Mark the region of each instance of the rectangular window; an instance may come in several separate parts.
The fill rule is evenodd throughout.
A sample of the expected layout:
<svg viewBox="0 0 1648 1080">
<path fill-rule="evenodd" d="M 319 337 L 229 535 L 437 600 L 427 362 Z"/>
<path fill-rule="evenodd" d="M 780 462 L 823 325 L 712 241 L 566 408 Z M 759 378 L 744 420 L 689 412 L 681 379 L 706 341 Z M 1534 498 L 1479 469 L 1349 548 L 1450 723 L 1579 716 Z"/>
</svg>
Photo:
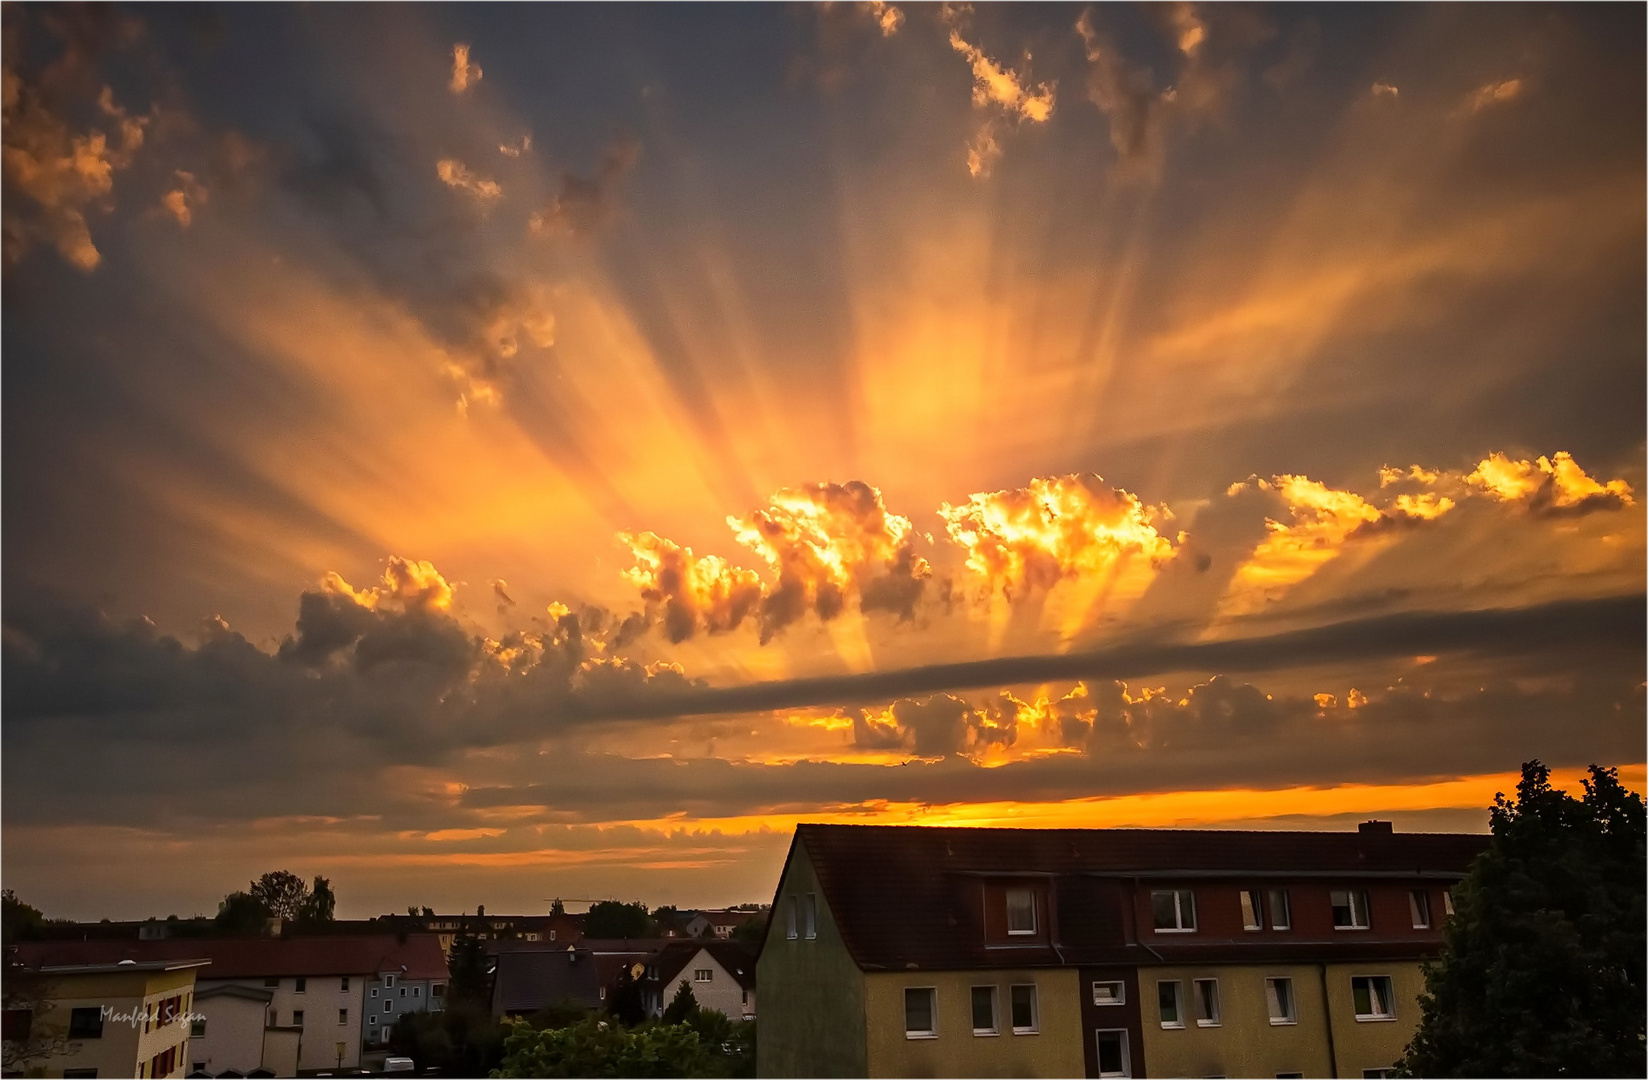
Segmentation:
<svg viewBox="0 0 1648 1080">
<path fill-rule="evenodd" d="M 795 941 L 798 937 L 798 918 L 799 898 L 794 895 L 787 898 L 786 913 L 786 938 Z"/>
<path fill-rule="evenodd" d="M 395 984 L 395 976 L 391 974 L 389 975 L 385 975 L 384 980 L 386 987 L 393 988 Z"/>
<path fill-rule="evenodd" d="M 1359 1021 L 1394 1020 L 1394 1010 L 1391 979 L 1387 976 L 1358 976 L 1351 979 L 1355 1017 Z"/>
<path fill-rule="evenodd" d="M 1125 1005 L 1125 983 L 1121 981 L 1103 981 L 1093 983 L 1093 1000 L 1095 1006 L 1118 1005 Z"/>
<path fill-rule="evenodd" d="M 1413 928 L 1429 928 L 1431 924 L 1429 897 L 1427 890 L 1421 889 L 1410 890 L 1410 911 Z"/>
<path fill-rule="evenodd" d="M 1010 991 L 1011 1017 L 1014 1034 L 1037 1033 L 1038 1027 L 1037 988 L 1032 984 L 1011 986 Z"/>
<path fill-rule="evenodd" d="M 373 986 L 370 991 L 370 996 L 374 998 L 379 997 L 379 988 Z"/>
<path fill-rule="evenodd" d="M 1332 890 L 1330 894 L 1334 929 L 1367 929 L 1369 925 L 1367 899 L 1366 893 L 1361 890 Z"/>
<path fill-rule="evenodd" d="M 713 969 L 695 969 L 694 974 L 694 982 L 712 982 L 713 973 Z"/>
<path fill-rule="evenodd" d="M 1277 930 L 1291 929 L 1289 895 L 1287 888 L 1275 888 L 1268 891 L 1269 906 L 1271 921 L 1271 928 Z"/>
<path fill-rule="evenodd" d="M 1248 931 L 1254 931 L 1261 930 L 1263 926 L 1263 915 L 1262 902 L 1258 890 L 1240 890 L 1240 900 L 1244 929 Z"/>
<path fill-rule="evenodd" d="M 1011 935 L 1034 935 L 1037 929 L 1035 895 L 1034 890 L 1027 888 L 1008 888 L 1006 892 L 1006 908 L 1008 932 Z"/>
<path fill-rule="evenodd" d="M 1297 1020 L 1295 1008 L 1295 1002 L 1291 978 L 1279 977 L 1265 979 L 1266 994 L 1270 1023 L 1274 1025 L 1294 1024 Z"/>
<path fill-rule="evenodd" d="M 1443 895 L 1445 916 L 1451 917 L 1455 914 L 1453 890 L 1450 888 L 1444 890 Z"/>
<path fill-rule="evenodd" d="M 907 1038 L 930 1038 L 936 1036 L 936 989 L 932 987 L 913 987 L 905 989 L 905 1027 Z"/>
<path fill-rule="evenodd" d="M 295 1010 L 293 1014 L 292 1026 L 296 1027 L 300 1027 L 304 1026 L 304 1010 Z"/>
<path fill-rule="evenodd" d="M 1190 932 L 1196 930 L 1196 917 L 1193 891 L 1188 889 L 1173 890 L 1157 890 L 1152 892 L 1153 925 L 1156 932 Z"/>
<path fill-rule="evenodd" d="M 1099 1077 L 1129 1077 L 1131 1074 L 1126 1030 L 1100 1030 L 1096 1032 L 1098 1073 Z"/>
<path fill-rule="evenodd" d="M 803 916 L 803 932 L 805 940 L 814 940 L 817 936 L 817 905 L 816 894 L 808 893 L 803 896 L 802 912 Z"/>
<path fill-rule="evenodd" d="M 206 1019 L 202 1017 L 197 1017 L 191 1021 L 191 1025 L 190 1038 L 203 1038 L 206 1033 Z"/>
<path fill-rule="evenodd" d="M 373 1015 L 369 1017 L 370 1025 L 375 1027 L 379 1021 L 377 1016 Z"/>
<path fill-rule="evenodd" d="M 412 989 L 412 996 L 415 998 L 421 997 L 421 986 L 414 986 Z"/>
<path fill-rule="evenodd" d="M 278 988 L 280 985 L 280 979 L 277 977 L 266 977 L 264 980 L 264 988 Z"/>
<path fill-rule="evenodd" d="M 1216 979 L 1194 979 L 1194 985 L 1197 1025 L 1201 1027 L 1219 1026 L 1221 1022 L 1218 983 Z"/>
<path fill-rule="evenodd" d="M 340 992 L 348 992 L 350 988 L 350 977 L 346 976 L 340 977 Z"/>
<path fill-rule="evenodd" d="M 432 997 L 440 998 L 445 996 L 445 984 L 439 983 L 434 983 L 431 988 Z"/>
<path fill-rule="evenodd" d="M 971 990 L 971 1002 L 973 1033 L 979 1036 L 995 1035 L 999 1033 L 996 1016 L 997 990 L 996 986 L 973 986 Z"/>
<path fill-rule="evenodd" d="M 348 1009 L 338 1009 L 338 1025 L 347 1025 L 348 1021 Z"/>
<path fill-rule="evenodd" d="M 299 994 L 306 993 L 306 977 L 297 977 L 295 980 L 294 992 Z"/>
<path fill-rule="evenodd" d="M 101 1038 L 104 1024 L 101 1007 L 82 1007 L 71 1010 L 68 1037 L 72 1040 Z"/>
<path fill-rule="evenodd" d="M 383 1004 L 383 1012 L 388 1013 L 393 1010 L 393 1000 L 385 1000 Z"/>
<path fill-rule="evenodd" d="M 407 988 L 403 986 L 399 988 L 399 997 L 407 997 Z"/>
<path fill-rule="evenodd" d="M 1158 981 L 1158 996 L 1160 1023 L 1163 1028 L 1184 1028 L 1181 1004 L 1181 984 L 1176 981 Z"/>
</svg>

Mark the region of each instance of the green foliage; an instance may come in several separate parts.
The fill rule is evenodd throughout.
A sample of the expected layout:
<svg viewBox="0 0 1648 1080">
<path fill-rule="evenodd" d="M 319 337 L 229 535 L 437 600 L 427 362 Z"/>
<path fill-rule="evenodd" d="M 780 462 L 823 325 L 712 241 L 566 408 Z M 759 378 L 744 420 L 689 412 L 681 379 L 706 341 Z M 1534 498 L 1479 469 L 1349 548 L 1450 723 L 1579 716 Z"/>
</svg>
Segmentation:
<svg viewBox="0 0 1648 1080">
<path fill-rule="evenodd" d="M 1592 767 L 1582 800 L 1550 786 L 1548 769 L 1537 761 L 1525 764 L 1515 800 L 1498 795 L 1491 813 L 1492 840 L 1455 893 L 1455 915 L 1446 925 L 1444 955 L 1427 973 L 1419 1027 L 1399 1069 L 1414 1076 L 1639 1077 L 1648 1072 L 1645 1056 L 1645 878 L 1645 819 L 1642 798 L 1620 786 L 1615 770 Z"/>
<path fill-rule="evenodd" d="M 730 936 L 731 940 L 753 943 L 760 943 L 765 940 L 770 914 L 754 918 L 734 928 Z"/>
<path fill-rule="evenodd" d="M 529 1021 L 533 1026 L 543 1028 L 556 1028 L 574 1025 L 588 1018 L 591 1014 L 590 1010 L 571 999 L 562 999 L 547 1004 L 533 1014 Z"/>
<path fill-rule="evenodd" d="M 676 1024 L 686 1022 L 698 1014 L 700 1008 L 690 984 L 684 980 L 680 983 L 677 991 L 663 1013 L 662 1020 L 664 1024 Z"/>
<path fill-rule="evenodd" d="M 491 978 L 487 953 L 481 941 L 466 931 L 454 939 L 449 954 L 450 985 L 448 990 L 453 1003 L 469 1003 L 490 1012 Z"/>
<path fill-rule="evenodd" d="M 314 880 L 314 885 L 299 907 L 298 922 L 302 925 L 310 926 L 334 921 L 335 897 L 331 889 L 328 879 L 317 875 Z"/>
<path fill-rule="evenodd" d="M 435 1012 L 425 1010 L 401 1015 L 390 1033 L 389 1048 L 391 1055 L 411 1057 L 419 1070 L 434 1069 L 447 1076 L 482 1076 L 499 1066 L 503 1056 L 503 1029 L 488 1012 L 469 1003 L 451 1002 L 446 1009 Z"/>
<path fill-rule="evenodd" d="M 629 967 L 621 969 L 608 998 L 608 1011 L 614 1019 L 627 1027 L 632 1027 L 641 1023 L 646 1017 L 646 1010 L 641 987 L 634 977 Z"/>
<path fill-rule="evenodd" d="M 36 936 L 46 920 L 42 912 L 19 899 L 12 889 L 0 890 L 0 939 L 7 945 L 23 940 L 28 940 Z"/>
<path fill-rule="evenodd" d="M 652 930 L 652 923 L 645 905 L 639 902 L 625 903 L 613 900 L 594 903 L 586 915 L 583 931 L 585 937 L 603 939 L 638 938 L 648 936 Z"/>
<path fill-rule="evenodd" d="M 698 1034 L 687 1025 L 653 1025 L 632 1029 L 592 1018 L 570 1027 L 540 1029 L 524 1023 L 516 1024 L 505 1039 L 503 1064 L 490 1075 L 497 1077 L 699 1077 L 715 1075 L 715 1057 L 707 1051 Z"/>
<path fill-rule="evenodd" d="M 260 898 L 246 892 L 238 891 L 227 895 L 220 904 L 215 922 L 218 929 L 225 934 L 248 934 L 262 932 L 270 913 Z"/>
<path fill-rule="evenodd" d="M 288 921 L 296 921 L 302 913 L 309 890 L 303 879 L 287 870 L 266 873 L 251 884 L 250 893 L 261 902 L 270 915 Z"/>
</svg>

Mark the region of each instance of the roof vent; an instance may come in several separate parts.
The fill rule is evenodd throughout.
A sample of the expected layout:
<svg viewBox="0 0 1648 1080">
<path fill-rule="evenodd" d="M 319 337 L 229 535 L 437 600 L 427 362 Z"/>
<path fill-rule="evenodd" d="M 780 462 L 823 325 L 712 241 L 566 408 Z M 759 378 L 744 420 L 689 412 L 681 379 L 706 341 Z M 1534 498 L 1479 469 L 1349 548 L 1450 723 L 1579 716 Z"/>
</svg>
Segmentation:
<svg viewBox="0 0 1648 1080">
<path fill-rule="evenodd" d="M 1359 824 L 1358 829 L 1359 834 L 1366 835 L 1393 835 L 1393 825 L 1390 821 L 1369 820 Z"/>
</svg>

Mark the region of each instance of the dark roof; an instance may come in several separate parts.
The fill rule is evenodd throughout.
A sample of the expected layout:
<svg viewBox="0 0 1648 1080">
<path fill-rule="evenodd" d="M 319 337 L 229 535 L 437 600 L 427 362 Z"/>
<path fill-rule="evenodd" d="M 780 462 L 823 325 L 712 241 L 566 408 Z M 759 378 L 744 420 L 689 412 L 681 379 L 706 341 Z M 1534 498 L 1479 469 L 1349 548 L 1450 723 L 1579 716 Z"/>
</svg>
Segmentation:
<svg viewBox="0 0 1648 1080">
<path fill-rule="evenodd" d="M 755 989 L 756 952 L 753 947 L 744 943 L 717 939 L 689 939 L 671 943 L 660 952 L 656 960 L 658 979 L 661 985 L 668 985 L 702 952 L 707 952 L 746 989 Z"/>
<path fill-rule="evenodd" d="M 596 1009 L 602 1005 L 600 990 L 602 982 L 595 959 L 588 951 L 580 949 L 563 949 L 558 951 L 532 951 L 510 952 L 499 955 L 494 979 L 493 1010 L 495 1015 L 510 1013 L 532 1013 L 555 1001 L 571 1001 L 585 1008 Z"/>
<path fill-rule="evenodd" d="M 1487 844 L 1486 835 L 1206 830 L 1006 829 L 802 824 L 793 842 L 806 848 L 830 910 L 855 961 L 864 969 L 988 967 L 1010 962 L 1000 951 L 986 952 L 974 903 L 963 902 L 963 882 L 983 876 L 1034 876 L 1050 881 L 1059 911 L 1118 910 L 1130 878 L 1320 878 L 1426 877 L 1456 880 Z M 1062 919 L 1058 947 L 1015 948 L 1010 959 L 1015 966 L 1075 963 L 1147 963 L 1167 953 L 1174 962 L 1209 962 L 1256 958 L 1251 945 L 1179 938 L 1170 943 L 1153 940 L 1151 950 L 1128 942 L 1098 918 Z M 1371 951 L 1368 959 L 1391 955 L 1392 948 L 1414 953 L 1414 942 L 1333 941 L 1333 956 L 1354 959 L 1359 951 Z M 1294 940 L 1281 943 L 1272 962 L 1281 962 L 1288 951 L 1317 958 L 1326 944 Z"/>
<path fill-rule="evenodd" d="M 448 968 L 435 936 L 414 934 L 402 941 L 393 935 L 280 938 L 240 938 L 218 937 L 152 940 L 104 940 L 20 943 L 17 956 L 29 966 L 171 960 L 189 958 L 209 959 L 211 964 L 197 972 L 200 980 L 267 977 L 368 975 L 389 971 L 413 979 L 447 979 Z"/>
<path fill-rule="evenodd" d="M 263 988 L 254 988 L 230 984 L 205 987 L 196 991 L 195 999 L 200 1000 L 218 997 L 238 997 L 267 1004 L 274 996 L 273 990 Z"/>
</svg>

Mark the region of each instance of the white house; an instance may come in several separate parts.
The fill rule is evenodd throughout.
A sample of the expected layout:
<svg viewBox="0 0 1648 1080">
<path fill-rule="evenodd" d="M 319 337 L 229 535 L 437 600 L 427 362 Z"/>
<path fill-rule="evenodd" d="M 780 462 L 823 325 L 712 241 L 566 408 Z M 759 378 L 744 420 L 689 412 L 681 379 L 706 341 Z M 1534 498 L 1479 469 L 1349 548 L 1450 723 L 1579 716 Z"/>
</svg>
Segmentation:
<svg viewBox="0 0 1648 1080">
<path fill-rule="evenodd" d="M 649 1011 L 660 1016 L 684 984 L 690 986 L 695 1000 L 701 1008 L 717 1010 L 735 1021 L 755 1018 L 755 951 L 742 943 L 712 939 L 673 942 L 660 951 L 653 963 L 656 972 L 655 995 L 649 995 Z"/>
</svg>

